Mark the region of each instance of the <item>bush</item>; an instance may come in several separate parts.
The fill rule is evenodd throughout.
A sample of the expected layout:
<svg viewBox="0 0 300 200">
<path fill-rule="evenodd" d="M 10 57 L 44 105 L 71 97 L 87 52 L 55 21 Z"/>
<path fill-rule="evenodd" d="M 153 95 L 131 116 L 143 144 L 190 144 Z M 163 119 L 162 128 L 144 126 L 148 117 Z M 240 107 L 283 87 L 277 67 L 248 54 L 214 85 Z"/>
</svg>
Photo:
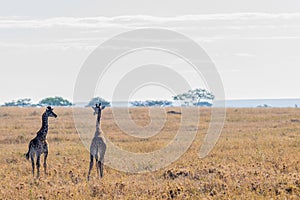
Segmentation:
<svg viewBox="0 0 300 200">
<path fill-rule="evenodd" d="M 32 106 L 31 101 L 31 99 L 29 98 L 23 98 L 25 99 L 20 99 L 16 101 L 14 101 L 14 100 L 10 102 L 7 102 L 3 105 L 6 106 L 16 106 L 25 107 Z"/>
<path fill-rule="evenodd" d="M 135 101 L 131 102 L 132 107 L 133 106 L 140 107 L 142 106 L 143 107 L 149 107 L 154 106 L 163 107 L 172 106 L 172 102 L 171 101 L 161 100 L 148 100 L 146 101 Z"/>
</svg>

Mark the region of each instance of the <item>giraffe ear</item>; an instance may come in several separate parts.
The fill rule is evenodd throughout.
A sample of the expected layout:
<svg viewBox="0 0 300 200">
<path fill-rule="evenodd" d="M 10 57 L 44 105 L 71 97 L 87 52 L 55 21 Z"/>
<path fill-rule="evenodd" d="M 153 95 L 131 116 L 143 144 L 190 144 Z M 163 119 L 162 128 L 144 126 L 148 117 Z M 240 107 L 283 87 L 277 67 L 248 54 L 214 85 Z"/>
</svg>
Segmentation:
<svg viewBox="0 0 300 200">
<path fill-rule="evenodd" d="M 106 106 L 101 106 L 101 110 L 105 109 Z"/>
</svg>

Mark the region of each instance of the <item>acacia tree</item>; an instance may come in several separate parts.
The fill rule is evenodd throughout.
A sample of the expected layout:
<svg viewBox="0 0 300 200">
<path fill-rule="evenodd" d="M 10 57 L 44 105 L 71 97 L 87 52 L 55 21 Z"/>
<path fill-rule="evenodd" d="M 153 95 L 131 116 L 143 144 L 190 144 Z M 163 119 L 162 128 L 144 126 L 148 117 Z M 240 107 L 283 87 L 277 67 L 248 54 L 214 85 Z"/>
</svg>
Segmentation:
<svg viewBox="0 0 300 200">
<path fill-rule="evenodd" d="M 61 97 L 47 97 L 49 98 L 42 99 L 39 103 L 39 105 L 46 106 L 46 105 L 53 106 L 72 106 L 73 104 L 69 101 L 65 99 L 64 99 Z"/>
<path fill-rule="evenodd" d="M 211 101 L 215 98 L 213 94 L 205 89 L 198 88 L 196 89 L 187 91 L 186 93 L 179 94 L 175 96 L 173 96 L 173 100 L 182 102 L 183 104 L 187 106 L 192 105 L 197 106 L 201 105 L 202 100 L 206 100 Z M 206 102 L 205 103 L 209 105 L 211 103 Z"/>
<path fill-rule="evenodd" d="M 87 107 L 95 106 L 95 104 L 101 103 L 102 106 L 106 106 L 106 107 L 110 106 L 110 103 L 104 99 L 100 97 L 96 97 L 92 98 L 86 106 Z"/>
</svg>

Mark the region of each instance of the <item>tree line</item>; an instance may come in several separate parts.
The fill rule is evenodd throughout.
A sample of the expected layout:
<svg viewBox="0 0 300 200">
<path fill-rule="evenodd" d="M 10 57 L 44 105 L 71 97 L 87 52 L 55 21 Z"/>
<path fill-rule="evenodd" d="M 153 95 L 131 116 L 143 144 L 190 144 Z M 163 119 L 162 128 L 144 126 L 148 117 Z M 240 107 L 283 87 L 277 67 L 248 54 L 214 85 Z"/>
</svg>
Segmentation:
<svg viewBox="0 0 300 200">
<path fill-rule="evenodd" d="M 187 92 L 176 95 L 172 97 L 173 101 L 180 106 L 212 106 L 212 102 L 215 98 L 213 94 L 207 90 L 198 88 L 196 89 L 187 91 Z M 21 107 L 54 106 L 73 106 L 74 104 L 68 100 L 61 97 L 55 96 L 57 97 L 48 97 L 41 100 L 36 104 L 32 103 L 30 98 L 25 98 L 14 101 L 9 102 L 5 102 L 3 106 L 17 106 Z M 165 100 L 147 100 L 145 101 L 136 101 L 130 102 L 131 105 L 137 107 L 143 106 L 147 107 L 152 106 L 161 106 L 159 107 L 173 106 L 173 102 Z M 86 104 L 86 108 L 95 105 L 96 103 L 100 103 L 105 106 L 110 107 L 111 103 L 100 97 L 94 97 Z"/>
<path fill-rule="evenodd" d="M 13 106 L 26 107 L 30 107 L 47 106 L 72 106 L 73 104 L 68 100 L 61 97 L 57 97 L 58 96 L 54 97 L 48 97 L 41 100 L 36 104 L 32 103 L 30 98 L 25 98 L 14 101 L 16 100 L 14 100 L 10 102 L 5 102 L 3 106 Z"/>
</svg>

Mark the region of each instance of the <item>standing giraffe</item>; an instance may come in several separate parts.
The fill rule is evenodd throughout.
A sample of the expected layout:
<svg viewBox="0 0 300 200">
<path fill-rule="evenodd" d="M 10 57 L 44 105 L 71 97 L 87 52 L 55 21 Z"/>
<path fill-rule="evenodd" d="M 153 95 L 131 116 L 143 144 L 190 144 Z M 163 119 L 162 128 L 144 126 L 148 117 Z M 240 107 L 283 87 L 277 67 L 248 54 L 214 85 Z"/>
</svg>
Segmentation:
<svg viewBox="0 0 300 200">
<path fill-rule="evenodd" d="M 96 163 L 96 167 L 97 173 L 101 179 L 103 177 L 103 173 L 104 157 L 106 150 L 106 145 L 104 140 L 101 136 L 100 121 L 101 117 L 101 113 L 105 106 L 101 106 L 101 103 L 99 103 L 99 106 L 97 103 L 95 107 L 92 107 L 94 111 L 94 115 L 96 115 L 97 113 L 96 128 L 95 134 L 94 136 L 91 143 L 90 150 L 90 163 L 88 175 L 87 179 L 89 180 L 92 167 L 93 167 L 93 161 L 95 157 Z M 98 152 L 100 157 L 98 161 Z"/>
<path fill-rule="evenodd" d="M 43 112 L 42 119 L 42 125 L 41 129 L 37 132 L 37 136 L 30 141 L 29 145 L 29 149 L 27 153 L 26 152 L 26 157 L 29 161 L 29 157 L 31 158 L 32 166 L 32 172 L 34 177 L 34 167 L 35 169 L 34 162 L 34 156 L 36 155 L 37 176 L 38 179 L 39 175 L 40 161 L 41 154 L 45 153 L 44 154 L 44 170 L 45 174 L 47 174 L 46 172 L 47 164 L 46 162 L 48 154 L 48 145 L 46 139 L 46 138 L 48 131 L 48 117 L 57 117 L 57 116 L 53 111 L 53 107 L 52 109 L 49 105 L 44 113 Z"/>
</svg>

